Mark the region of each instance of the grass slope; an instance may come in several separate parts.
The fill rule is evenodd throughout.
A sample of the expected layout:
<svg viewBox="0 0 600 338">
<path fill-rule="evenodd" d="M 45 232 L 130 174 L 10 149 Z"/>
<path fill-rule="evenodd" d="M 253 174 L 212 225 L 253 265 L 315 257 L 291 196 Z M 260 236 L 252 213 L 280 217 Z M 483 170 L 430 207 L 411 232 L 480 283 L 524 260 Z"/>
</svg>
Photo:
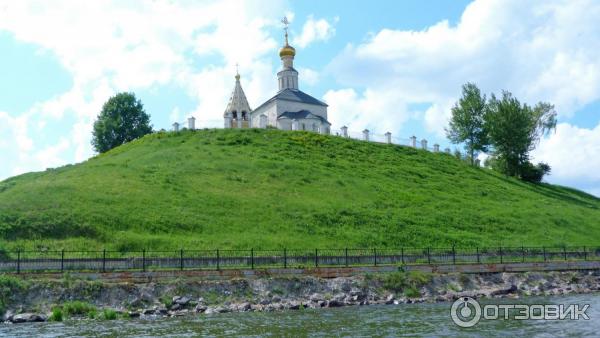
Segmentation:
<svg viewBox="0 0 600 338">
<path fill-rule="evenodd" d="M 583 245 L 600 243 L 600 199 L 572 189 L 544 184 L 535 185 L 504 177 L 486 169 L 473 168 L 449 155 L 418 150 L 407 147 L 370 143 L 311 133 L 252 129 L 248 130 L 210 130 L 152 134 L 81 163 L 37 173 L 29 173 L 0 182 L 0 235 L 6 247 L 87 249 L 103 247 L 122 250 L 148 248 L 272 248 L 441 246 L 528 245 Z"/>
</svg>

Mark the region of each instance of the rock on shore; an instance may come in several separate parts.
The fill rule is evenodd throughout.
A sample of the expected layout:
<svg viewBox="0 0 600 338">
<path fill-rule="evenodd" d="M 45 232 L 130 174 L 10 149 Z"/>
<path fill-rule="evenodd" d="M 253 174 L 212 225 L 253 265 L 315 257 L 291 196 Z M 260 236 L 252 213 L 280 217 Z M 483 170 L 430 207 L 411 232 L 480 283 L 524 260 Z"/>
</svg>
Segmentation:
<svg viewBox="0 0 600 338">
<path fill-rule="evenodd" d="M 181 280 L 140 284 L 122 283 L 106 283 L 84 280 L 30 281 L 23 290 L 15 290 L 7 301 L 8 308 L 3 317 L 5 323 L 21 323 L 47 320 L 53 307 L 68 301 L 78 300 L 90 303 L 100 309 L 108 308 L 127 315 L 132 318 L 165 316 L 206 315 L 230 312 L 297 310 L 309 308 L 313 309 L 370 305 L 452 301 L 460 297 L 486 298 L 520 297 L 534 295 L 551 295 L 595 292 L 600 290 L 600 271 L 595 271 L 565 272 L 498 273 L 478 274 L 432 274 L 412 280 L 409 274 L 395 276 L 402 282 L 394 284 L 395 279 L 385 274 L 326 279 L 306 276 L 300 277 L 280 277 L 218 281 Z"/>
</svg>

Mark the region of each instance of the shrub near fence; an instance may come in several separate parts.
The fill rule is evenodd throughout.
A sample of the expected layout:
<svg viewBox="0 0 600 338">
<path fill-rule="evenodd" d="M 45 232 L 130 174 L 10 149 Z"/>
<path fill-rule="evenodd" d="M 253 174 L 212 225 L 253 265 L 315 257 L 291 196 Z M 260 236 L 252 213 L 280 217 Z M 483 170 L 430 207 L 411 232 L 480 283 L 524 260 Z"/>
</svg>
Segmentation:
<svg viewBox="0 0 600 338">
<path fill-rule="evenodd" d="M 564 261 L 593 260 L 600 260 L 600 247 L 506 247 L 484 248 L 416 248 L 384 249 L 294 249 L 268 250 L 208 250 L 132 251 L 124 252 L 103 250 L 99 251 L 23 251 L 9 252 L 0 259 L 0 272 L 69 271 L 137 271 L 160 270 L 193 270 L 204 269 L 213 270 L 228 269 L 283 268 L 334 267 L 425 264 L 438 265 L 443 264 L 502 263 Z"/>
</svg>

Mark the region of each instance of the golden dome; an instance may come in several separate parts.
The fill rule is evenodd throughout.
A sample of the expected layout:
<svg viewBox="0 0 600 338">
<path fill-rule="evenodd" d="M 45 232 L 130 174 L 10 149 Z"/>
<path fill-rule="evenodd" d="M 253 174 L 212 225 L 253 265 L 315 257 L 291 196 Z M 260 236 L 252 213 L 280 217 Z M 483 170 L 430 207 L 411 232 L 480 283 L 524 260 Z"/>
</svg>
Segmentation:
<svg viewBox="0 0 600 338">
<path fill-rule="evenodd" d="M 287 44 L 285 46 L 281 48 L 279 53 L 280 57 L 289 56 L 295 56 L 295 49 Z"/>
</svg>

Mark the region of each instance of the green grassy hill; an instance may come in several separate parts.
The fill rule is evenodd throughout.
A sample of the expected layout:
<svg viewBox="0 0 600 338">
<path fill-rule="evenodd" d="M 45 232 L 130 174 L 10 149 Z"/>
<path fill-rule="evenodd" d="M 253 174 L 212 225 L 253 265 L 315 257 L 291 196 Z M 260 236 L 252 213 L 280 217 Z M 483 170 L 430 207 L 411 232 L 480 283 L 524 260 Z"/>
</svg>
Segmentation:
<svg viewBox="0 0 600 338">
<path fill-rule="evenodd" d="M 449 155 L 418 150 L 407 147 L 370 143 L 311 133 L 253 129 L 249 130 L 208 130 L 153 134 L 81 163 L 37 173 L 29 173 L 0 182 L 0 236 L 5 247 L 86 249 L 104 247 L 113 249 L 170 248 L 206 249 L 204 248 L 365 247 L 501 245 L 583 245 L 600 243 L 600 199 L 572 189 L 544 184 L 535 185 L 504 177 L 486 169 L 473 168 Z"/>
</svg>

